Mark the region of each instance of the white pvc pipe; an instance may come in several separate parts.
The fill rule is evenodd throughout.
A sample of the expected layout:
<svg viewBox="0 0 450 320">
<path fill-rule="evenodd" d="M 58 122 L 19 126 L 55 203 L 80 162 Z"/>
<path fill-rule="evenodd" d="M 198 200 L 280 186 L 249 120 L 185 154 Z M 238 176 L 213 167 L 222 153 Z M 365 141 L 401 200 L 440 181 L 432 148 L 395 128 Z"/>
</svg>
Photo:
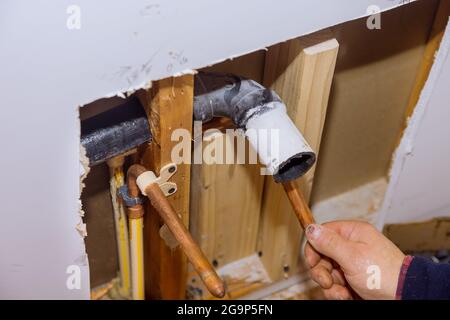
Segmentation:
<svg viewBox="0 0 450 320">
<path fill-rule="evenodd" d="M 261 163 L 265 165 L 267 170 L 266 174 L 273 175 L 276 181 L 281 181 L 285 180 L 291 176 L 295 176 L 299 172 L 304 169 L 305 161 L 314 163 L 315 157 L 313 151 L 288 115 L 284 104 L 280 102 L 271 102 L 267 105 L 272 108 L 261 115 L 254 115 L 248 120 L 245 133 L 252 147 L 257 151 Z M 302 159 L 304 161 L 295 161 Z"/>
</svg>

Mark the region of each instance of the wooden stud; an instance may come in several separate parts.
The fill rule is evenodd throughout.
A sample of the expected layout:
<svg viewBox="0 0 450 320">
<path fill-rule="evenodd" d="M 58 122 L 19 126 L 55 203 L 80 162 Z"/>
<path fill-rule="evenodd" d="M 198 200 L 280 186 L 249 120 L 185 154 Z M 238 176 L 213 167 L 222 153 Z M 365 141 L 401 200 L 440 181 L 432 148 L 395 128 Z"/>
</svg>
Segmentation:
<svg viewBox="0 0 450 320">
<path fill-rule="evenodd" d="M 264 78 L 265 86 L 270 87 L 276 91 L 287 105 L 288 113 L 314 150 L 318 153 L 325 119 L 329 96 L 339 45 L 327 29 L 314 35 L 296 39 L 271 47 L 267 53 Z M 297 271 L 297 263 L 300 251 L 301 228 L 282 186 L 275 183 L 272 177 L 266 177 L 263 200 L 258 249 L 262 254 L 262 260 L 273 282 L 291 275 Z M 306 199 L 309 200 L 314 174 L 314 167 L 299 182 L 300 187 Z"/>
<path fill-rule="evenodd" d="M 168 78 L 153 83 L 151 90 L 140 94 L 139 96 L 145 107 L 148 116 L 153 137 L 152 143 L 142 151 L 141 164 L 158 174 L 162 166 L 172 162 L 171 157 L 172 148 L 179 141 L 172 141 L 171 137 L 173 130 L 180 128 L 184 129 L 191 134 L 192 130 L 193 106 L 193 75 L 185 75 L 180 77 Z M 151 205 L 147 202 L 144 226 L 145 273 L 146 299 L 184 299 L 187 273 L 187 260 L 180 248 L 170 249 L 160 235 L 160 230 L 163 224 L 158 214 Z M 190 164 L 178 164 L 178 171 L 170 180 L 177 183 L 178 191 L 168 198 L 174 209 L 180 215 L 184 225 L 189 226 Z"/>
</svg>

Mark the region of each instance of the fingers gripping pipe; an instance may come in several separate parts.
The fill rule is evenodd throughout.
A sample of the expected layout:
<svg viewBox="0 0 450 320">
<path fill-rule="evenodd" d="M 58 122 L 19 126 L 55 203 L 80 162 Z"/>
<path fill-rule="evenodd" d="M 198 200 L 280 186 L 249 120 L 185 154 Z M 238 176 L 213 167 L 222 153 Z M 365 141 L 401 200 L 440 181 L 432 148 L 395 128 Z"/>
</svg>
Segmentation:
<svg viewBox="0 0 450 320">
<path fill-rule="evenodd" d="M 239 129 L 245 129 L 245 134 L 253 148 L 258 152 L 260 160 L 274 177 L 276 182 L 284 182 L 291 181 L 305 174 L 314 164 L 316 158 L 315 154 L 287 114 L 286 107 L 277 94 L 254 81 L 227 74 L 199 72 L 195 77 L 194 120 L 207 122 L 216 117 L 229 117 Z"/>
<path fill-rule="evenodd" d="M 127 180 L 130 197 L 137 197 L 141 193 L 149 198 L 151 203 L 181 246 L 188 259 L 200 276 L 208 290 L 215 296 L 220 298 L 225 295 L 225 290 L 223 282 L 217 274 L 203 253 L 195 242 L 185 226 L 165 196 L 157 182 L 157 178 L 153 172 L 140 165 L 132 165 L 128 171 Z M 142 205 L 137 205 L 136 209 L 132 209 L 133 214 L 143 213 L 143 209 Z"/>
</svg>

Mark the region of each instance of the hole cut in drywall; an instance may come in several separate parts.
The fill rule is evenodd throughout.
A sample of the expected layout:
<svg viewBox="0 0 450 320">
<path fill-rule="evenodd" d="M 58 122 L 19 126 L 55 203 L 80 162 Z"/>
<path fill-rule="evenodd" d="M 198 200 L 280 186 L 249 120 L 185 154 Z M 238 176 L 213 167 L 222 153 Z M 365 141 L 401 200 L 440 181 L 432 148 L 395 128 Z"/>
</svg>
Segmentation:
<svg viewBox="0 0 450 320">
<path fill-rule="evenodd" d="M 367 30 L 365 18 L 349 22 L 333 27 L 332 31 L 340 46 L 320 151 L 312 195 L 312 203 L 316 204 L 387 176 L 393 153 L 397 145 L 405 120 L 406 109 L 433 22 L 434 15 L 439 1 L 418 1 L 382 14 L 382 30 Z"/>
</svg>

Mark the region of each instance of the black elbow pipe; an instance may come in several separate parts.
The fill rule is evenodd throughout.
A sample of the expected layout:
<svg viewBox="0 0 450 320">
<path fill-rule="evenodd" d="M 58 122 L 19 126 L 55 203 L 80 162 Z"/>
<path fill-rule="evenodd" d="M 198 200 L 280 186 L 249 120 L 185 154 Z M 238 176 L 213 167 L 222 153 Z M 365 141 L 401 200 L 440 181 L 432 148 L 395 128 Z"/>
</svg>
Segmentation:
<svg viewBox="0 0 450 320">
<path fill-rule="evenodd" d="M 271 129 L 277 129 L 286 136 L 280 138 L 279 145 L 281 149 L 280 154 L 264 155 L 257 150 L 263 163 L 273 175 L 276 182 L 284 182 L 294 180 L 302 176 L 314 165 L 316 156 L 286 113 L 286 108 L 281 99 L 274 91 L 266 88 L 255 81 L 229 74 L 200 72 L 195 76 L 194 87 L 194 120 L 205 123 L 216 117 L 229 117 L 237 127 L 245 130 L 258 128 Z M 258 143 L 253 135 L 246 134 L 254 148 Z M 298 146 L 288 145 L 292 143 Z"/>
</svg>

